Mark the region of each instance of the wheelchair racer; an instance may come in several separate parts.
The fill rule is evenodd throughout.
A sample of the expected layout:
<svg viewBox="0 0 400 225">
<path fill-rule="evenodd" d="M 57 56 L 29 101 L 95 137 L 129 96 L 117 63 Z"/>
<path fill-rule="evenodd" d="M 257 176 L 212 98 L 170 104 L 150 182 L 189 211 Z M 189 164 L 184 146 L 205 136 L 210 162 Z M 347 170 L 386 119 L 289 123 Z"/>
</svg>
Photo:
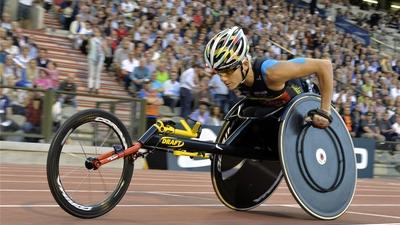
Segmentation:
<svg viewBox="0 0 400 225">
<path fill-rule="evenodd" d="M 333 87 L 333 70 L 330 60 L 306 58 L 296 58 L 285 61 L 279 61 L 272 59 L 265 58 L 256 60 L 252 62 L 248 54 L 249 48 L 247 38 L 240 27 L 235 26 L 226 29 L 218 33 L 208 42 L 204 51 L 204 56 L 206 64 L 215 72 L 220 75 L 221 79 L 230 90 L 238 88 L 247 96 L 262 99 L 263 105 L 270 107 L 279 107 L 284 106 L 295 96 L 303 91 L 301 87 L 289 84 L 296 83 L 298 79 L 315 73 L 318 79 L 321 96 L 321 105 L 319 109 L 311 110 L 308 115 L 312 121 L 313 126 L 322 129 L 328 127 L 332 121 L 330 113 L 331 102 Z"/>
</svg>

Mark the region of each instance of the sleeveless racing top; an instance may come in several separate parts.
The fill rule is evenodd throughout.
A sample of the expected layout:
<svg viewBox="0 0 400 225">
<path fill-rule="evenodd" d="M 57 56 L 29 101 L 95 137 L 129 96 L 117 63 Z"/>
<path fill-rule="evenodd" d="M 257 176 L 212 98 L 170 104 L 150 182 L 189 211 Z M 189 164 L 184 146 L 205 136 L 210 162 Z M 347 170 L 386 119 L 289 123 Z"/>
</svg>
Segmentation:
<svg viewBox="0 0 400 225">
<path fill-rule="evenodd" d="M 265 71 L 262 71 L 262 64 L 268 60 L 268 58 L 259 58 L 254 61 L 252 65 L 254 76 L 254 81 L 252 86 L 250 87 L 243 85 L 240 87 L 240 91 L 250 99 L 255 100 L 264 106 L 277 108 L 285 105 L 295 96 L 307 90 L 304 84 L 304 82 L 299 79 L 290 80 L 286 82 L 285 86 L 282 90 L 276 91 L 270 89 L 266 86 L 265 81 L 266 76 Z"/>
</svg>

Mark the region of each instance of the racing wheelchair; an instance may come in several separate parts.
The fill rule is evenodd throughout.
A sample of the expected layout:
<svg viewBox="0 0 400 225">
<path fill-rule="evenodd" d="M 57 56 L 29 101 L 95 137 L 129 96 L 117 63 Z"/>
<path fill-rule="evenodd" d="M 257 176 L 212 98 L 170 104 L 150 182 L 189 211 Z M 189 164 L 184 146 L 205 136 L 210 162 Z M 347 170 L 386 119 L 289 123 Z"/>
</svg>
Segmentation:
<svg viewBox="0 0 400 225">
<path fill-rule="evenodd" d="M 165 151 L 184 156 L 207 158 L 211 159 L 211 178 L 213 187 L 218 198 L 224 205 L 233 210 L 244 211 L 257 207 L 271 195 L 284 177 L 291 193 L 302 208 L 311 215 L 319 219 L 328 220 L 335 219 L 344 213 L 350 205 L 354 195 L 356 184 L 356 165 L 352 140 L 339 114 L 332 108 L 333 123 L 326 129 L 315 129 L 305 118 L 310 110 L 320 107 L 320 96 L 310 93 L 304 93 L 295 97 L 285 108 L 271 109 L 260 107 L 253 100 L 245 98 L 238 102 L 228 113 L 215 142 L 195 140 L 201 134 L 201 124 L 197 121 L 191 127 L 184 119 L 178 124 L 172 121 L 157 120 L 134 144 L 126 128 L 118 118 L 112 114 L 98 109 L 91 109 L 79 112 L 68 119 L 57 132 L 50 146 L 47 161 L 47 177 L 50 190 L 57 203 L 69 214 L 82 218 L 93 218 L 103 215 L 115 207 L 127 191 L 132 178 L 135 160 L 157 151 Z M 105 178 L 102 174 L 111 175 L 115 178 Z M 101 190 L 93 190 L 92 185 Z"/>
</svg>

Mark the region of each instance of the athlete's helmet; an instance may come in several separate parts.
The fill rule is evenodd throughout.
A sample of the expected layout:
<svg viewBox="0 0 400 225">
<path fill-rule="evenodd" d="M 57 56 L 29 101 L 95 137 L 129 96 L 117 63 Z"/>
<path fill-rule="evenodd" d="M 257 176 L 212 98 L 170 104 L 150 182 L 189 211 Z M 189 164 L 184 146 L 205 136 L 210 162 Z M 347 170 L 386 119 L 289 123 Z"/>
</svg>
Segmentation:
<svg viewBox="0 0 400 225">
<path fill-rule="evenodd" d="M 249 49 L 248 42 L 246 37 L 242 29 L 237 26 L 232 27 L 222 31 L 217 34 L 208 42 L 204 51 L 204 56 L 206 64 L 213 69 L 217 70 L 232 69 L 237 67 L 246 57 L 248 53 Z"/>
</svg>

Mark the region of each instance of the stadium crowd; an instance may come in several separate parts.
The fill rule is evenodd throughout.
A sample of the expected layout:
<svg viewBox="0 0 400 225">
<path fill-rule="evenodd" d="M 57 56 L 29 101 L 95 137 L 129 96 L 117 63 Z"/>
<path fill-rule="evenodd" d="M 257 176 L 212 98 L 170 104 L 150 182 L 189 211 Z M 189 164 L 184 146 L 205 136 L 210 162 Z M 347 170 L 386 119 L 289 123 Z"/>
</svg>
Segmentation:
<svg viewBox="0 0 400 225">
<path fill-rule="evenodd" d="M 227 27 L 238 25 L 244 28 L 250 42 L 250 54 L 252 58 L 267 57 L 282 60 L 294 57 L 309 57 L 330 59 L 334 65 L 335 87 L 333 99 L 335 107 L 341 114 L 349 130 L 354 137 L 364 137 L 373 138 L 378 141 L 398 141 L 400 133 L 400 59 L 366 46 L 350 35 L 337 30 L 333 21 L 322 17 L 306 8 L 299 8 L 282 0 L 264 1 L 235 1 L 231 0 L 217 1 L 174 1 L 170 0 L 154 1 L 110 0 L 45 0 L 42 5 L 48 12 L 56 15 L 65 30 L 69 31 L 72 46 L 88 56 L 88 92 L 96 93 L 100 87 L 102 70 L 115 75 L 115 79 L 132 95 L 148 100 L 148 118 L 152 119 L 159 116 L 159 105 L 166 105 L 174 109 L 180 108 L 180 116 L 185 117 L 190 116 L 209 125 L 220 125 L 222 116 L 240 96 L 240 91 L 229 91 L 216 74 L 209 72 L 203 63 L 203 51 L 205 43 L 217 32 Z M 11 21 L 9 14 L 3 12 L 0 31 L 0 61 L 2 77 L 2 85 L 11 85 L 59 89 L 64 88 L 76 91 L 75 85 L 60 85 L 57 66 L 46 53 L 46 49 L 39 49 L 28 37 L 24 36 L 16 21 Z M 3 91 L 1 101 L 1 108 L 5 113 L 10 105 L 28 114 L 30 108 L 35 108 L 34 102 L 39 97 L 19 98 Z M 269 41 L 270 39 L 292 52 L 294 56 Z M 354 15 L 344 12 L 341 16 L 350 16 L 354 19 Z M 70 78 L 60 83 L 74 81 L 71 73 Z M 67 99 L 59 98 L 59 102 L 63 103 Z M 364 20 L 358 17 L 361 26 Z M 21 99 L 32 99 L 22 103 Z M 400 24 L 394 20 L 389 23 Z M 316 82 L 312 76 L 309 81 Z M 75 105 L 76 101 L 68 99 Z"/>
</svg>

